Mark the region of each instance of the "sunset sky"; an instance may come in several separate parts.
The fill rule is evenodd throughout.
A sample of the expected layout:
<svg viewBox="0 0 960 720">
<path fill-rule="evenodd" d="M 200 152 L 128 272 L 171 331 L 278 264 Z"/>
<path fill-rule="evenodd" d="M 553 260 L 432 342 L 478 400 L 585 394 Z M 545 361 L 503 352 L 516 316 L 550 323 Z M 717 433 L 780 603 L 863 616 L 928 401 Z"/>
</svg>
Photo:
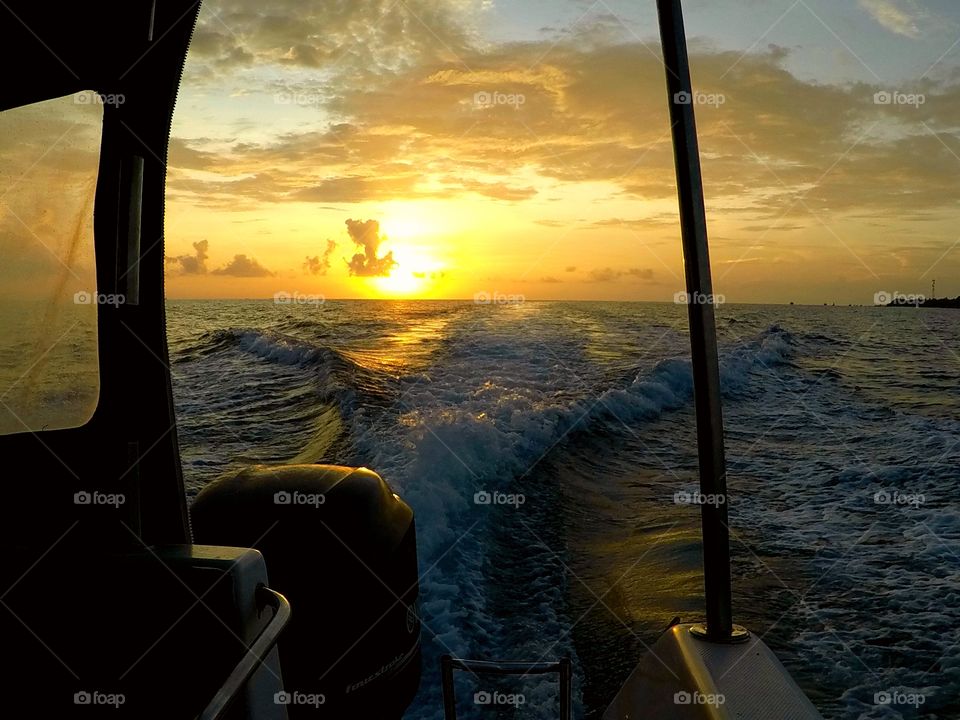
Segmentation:
<svg viewBox="0 0 960 720">
<path fill-rule="evenodd" d="M 269 297 L 277 292 L 319 293 L 329 297 L 468 298 L 479 292 L 525 295 L 529 299 L 670 299 L 683 287 L 671 142 L 654 1 L 357 0 L 349 2 L 282 0 L 205 0 L 177 103 L 169 165 L 166 229 L 169 297 Z M 927 292 L 934 277 L 939 295 L 960 295 L 960 250 L 957 227 L 960 163 L 960 8 L 955 3 L 902 0 L 706 0 L 684 2 L 695 89 L 716 289 L 732 302 L 871 303 L 876 291 Z"/>
</svg>

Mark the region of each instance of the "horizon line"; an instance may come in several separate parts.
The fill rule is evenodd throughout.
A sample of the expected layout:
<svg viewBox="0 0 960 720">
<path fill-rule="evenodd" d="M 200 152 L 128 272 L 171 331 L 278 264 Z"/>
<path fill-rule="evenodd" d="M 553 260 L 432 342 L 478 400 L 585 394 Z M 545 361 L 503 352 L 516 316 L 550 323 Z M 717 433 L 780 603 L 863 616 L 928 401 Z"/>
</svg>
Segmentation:
<svg viewBox="0 0 960 720">
<path fill-rule="evenodd" d="M 415 297 L 374 298 L 340 297 L 324 297 L 318 301 L 290 302 L 276 302 L 274 297 L 165 297 L 164 301 L 258 301 L 267 302 L 272 301 L 277 304 L 294 305 L 322 304 L 326 302 L 344 302 L 348 301 L 371 302 L 415 301 L 424 302 L 461 302 L 479 305 L 515 305 L 539 302 L 587 302 L 684 305 L 671 300 L 602 299 L 539 298 L 505 302 L 480 302 L 468 297 L 431 298 Z M 820 307 L 824 306 L 867 307 L 885 307 L 872 303 L 839 303 L 835 301 L 814 302 L 750 301 L 740 301 L 734 302 L 726 301 L 715 305 L 763 305 L 804 306 Z"/>
</svg>

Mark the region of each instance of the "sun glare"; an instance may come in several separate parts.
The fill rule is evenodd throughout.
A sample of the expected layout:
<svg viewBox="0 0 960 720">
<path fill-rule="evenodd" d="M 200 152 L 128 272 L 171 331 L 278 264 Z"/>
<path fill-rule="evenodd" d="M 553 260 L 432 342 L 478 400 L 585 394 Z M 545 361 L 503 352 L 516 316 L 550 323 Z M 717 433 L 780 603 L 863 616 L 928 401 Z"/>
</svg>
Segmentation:
<svg viewBox="0 0 960 720">
<path fill-rule="evenodd" d="M 384 235 L 389 239 L 396 239 L 400 240 L 422 238 L 428 233 L 428 229 L 423 223 L 422 219 L 415 214 L 411 213 L 398 214 L 392 215 L 381 222 L 381 227 Z"/>
<path fill-rule="evenodd" d="M 384 297 L 409 296 L 417 293 L 423 290 L 427 284 L 427 280 L 414 274 L 413 270 L 406 270 L 397 268 L 388 276 L 374 278 L 374 283 L 379 294 Z"/>
<path fill-rule="evenodd" d="M 392 252 L 397 264 L 388 275 L 371 278 L 372 283 L 376 296 L 384 298 L 422 296 L 427 296 L 443 277 L 444 264 L 420 248 L 401 243 L 396 244 L 388 240 L 383 249 Z"/>
</svg>

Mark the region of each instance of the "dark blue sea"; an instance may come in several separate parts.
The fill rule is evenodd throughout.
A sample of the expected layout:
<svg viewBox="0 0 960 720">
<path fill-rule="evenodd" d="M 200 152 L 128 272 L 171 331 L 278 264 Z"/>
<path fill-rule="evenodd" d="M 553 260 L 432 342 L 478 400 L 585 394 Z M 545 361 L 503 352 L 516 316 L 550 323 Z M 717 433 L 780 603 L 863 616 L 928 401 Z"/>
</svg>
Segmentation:
<svg viewBox="0 0 960 720">
<path fill-rule="evenodd" d="M 685 307 L 671 304 L 615 303 L 364 301 L 276 304 L 271 301 L 170 301 L 167 310 L 184 472 L 191 496 L 224 471 L 252 462 L 324 462 L 367 466 L 377 471 L 413 506 L 418 520 L 425 677 L 408 719 L 441 719 L 438 657 L 447 652 L 465 657 L 536 660 L 569 655 L 575 664 L 577 717 L 597 718 L 644 651 L 676 614 L 687 620 L 702 616 L 698 507 L 682 501 L 696 490 L 696 450 Z M 826 718 L 960 718 L 960 313 L 946 309 L 723 305 L 717 308 L 727 433 L 735 618 L 771 646 Z M 485 690 L 463 678 L 458 683 L 462 717 L 556 718 L 556 683 L 531 678 L 500 683 L 496 688 L 523 695 L 524 704 L 496 709 L 471 703 L 472 693 Z M 878 692 L 922 694 L 922 705 L 878 705 Z M 496 492 L 503 502 L 482 503 Z"/>
</svg>

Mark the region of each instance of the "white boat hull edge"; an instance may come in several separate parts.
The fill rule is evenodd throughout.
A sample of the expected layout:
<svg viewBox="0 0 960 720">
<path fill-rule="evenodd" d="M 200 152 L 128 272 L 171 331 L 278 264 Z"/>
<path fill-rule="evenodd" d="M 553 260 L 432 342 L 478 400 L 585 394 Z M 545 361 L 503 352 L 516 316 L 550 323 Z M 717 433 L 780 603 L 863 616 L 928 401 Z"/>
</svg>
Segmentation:
<svg viewBox="0 0 960 720">
<path fill-rule="evenodd" d="M 820 714 L 769 648 L 756 636 L 751 636 L 748 641 L 734 644 L 712 643 L 697 638 L 690 633 L 691 624 L 678 624 L 669 628 L 643 657 L 604 714 L 603 720 L 638 720 L 650 718 L 729 720 L 823 720 Z"/>
</svg>

